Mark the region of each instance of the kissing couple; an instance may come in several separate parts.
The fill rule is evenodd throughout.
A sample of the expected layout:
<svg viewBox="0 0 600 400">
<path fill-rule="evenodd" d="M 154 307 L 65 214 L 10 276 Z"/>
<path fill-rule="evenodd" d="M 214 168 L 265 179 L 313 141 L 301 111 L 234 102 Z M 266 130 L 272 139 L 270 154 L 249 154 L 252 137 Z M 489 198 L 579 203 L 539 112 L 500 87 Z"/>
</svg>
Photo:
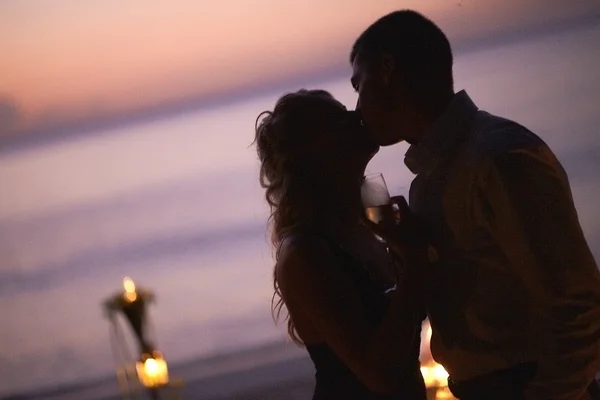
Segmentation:
<svg viewBox="0 0 600 400">
<path fill-rule="evenodd" d="M 360 100 L 352 112 L 324 90 L 303 90 L 281 96 L 272 110 L 260 114 L 254 135 L 260 162 L 260 181 L 271 209 L 270 222 L 275 255 L 273 311 L 277 314 L 285 307 L 289 335 L 306 349 L 317 371 L 313 400 L 427 399 L 419 362 L 421 323 L 428 317 L 432 329 L 431 354 L 449 373 L 448 386 L 454 396 L 462 400 L 573 400 L 600 399 L 596 376 L 600 368 L 600 273 L 582 232 L 565 170 L 545 142 L 522 125 L 480 110 L 465 91 L 454 92 L 453 57 L 448 37 L 431 21 L 415 11 L 404 10 L 385 15 L 366 29 L 353 44 L 349 58 L 353 71 L 351 82 Z M 408 198 L 395 197 L 388 206 L 394 211 L 377 223 L 366 218 L 362 195 L 365 167 L 380 148 L 403 141 L 410 144 L 403 163 L 415 175 Z"/>
</svg>

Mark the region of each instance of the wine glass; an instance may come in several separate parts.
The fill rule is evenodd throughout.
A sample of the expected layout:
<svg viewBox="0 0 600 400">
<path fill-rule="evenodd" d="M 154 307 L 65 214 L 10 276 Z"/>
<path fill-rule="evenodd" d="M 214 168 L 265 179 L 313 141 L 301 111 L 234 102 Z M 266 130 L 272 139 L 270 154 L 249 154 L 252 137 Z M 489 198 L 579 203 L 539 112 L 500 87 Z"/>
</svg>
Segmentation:
<svg viewBox="0 0 600 400">
<path fill-rule="evenodd" d="M 361 189 L 361 196 L 363 205 L 365 209 L 365 215 L 367 219 L 377 224 L 382 224 L 395 223 L 397 216 L 384 178 L 381 173 L 374 173 L 365 176 Z"/>
</svg>

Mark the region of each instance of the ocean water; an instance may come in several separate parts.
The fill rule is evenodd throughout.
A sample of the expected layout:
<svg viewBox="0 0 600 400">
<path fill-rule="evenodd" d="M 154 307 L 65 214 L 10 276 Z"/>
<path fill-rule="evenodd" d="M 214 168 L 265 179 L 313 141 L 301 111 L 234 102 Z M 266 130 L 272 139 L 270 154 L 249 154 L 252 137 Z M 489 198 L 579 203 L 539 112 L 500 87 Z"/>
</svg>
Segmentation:
<svg viewBox="0 0 600 400">
<path fill-rule="evenodd" d="M 252 141 L 254 121 L 259 112 L 272 106 L 280 93 L 271 94 L 149 122 L 78 136 L 72 139 L 0 153 L 0 344 L 0 395 L 66 383 L 79 382 L 110 374 L 114 367 L 109 345 L 108 322 L 102 312 L 101 301 L 120 290 L 123 276 L 131 276 L 138 285 L 154 290 L 158 300 L 149 310 L 159 346 L 169 361 L 175 363 L 226 351 L 247 348 L 284 338 L 284 329 L 274 325 L 270 314 L 272 257 L 266 223 L 268 212 L 257 179 L 258 167 Z M 600 93 L 600 48 L 600 27 L 588 27 L 562 34 L 456 56 L 456 89 L 465 88 L 480 107 L 522 123 L 543 137 L 557 153 L 569 173 L 582 225 L 596 257 L 600 256 L 600 212 L 596 206 L 600 188 L 597 178 L 600 169 L 598 137 Z M 383 149 L 369 167 L 369 172 L 383 172 L 392 194 L 406 194 L 411 177 L 402 162 L 405 144 Z M 343 72 L 338 80 L 307 82 L 305 87 L 325 87 L 351 108 L 357 100 Z"/>
</svg>

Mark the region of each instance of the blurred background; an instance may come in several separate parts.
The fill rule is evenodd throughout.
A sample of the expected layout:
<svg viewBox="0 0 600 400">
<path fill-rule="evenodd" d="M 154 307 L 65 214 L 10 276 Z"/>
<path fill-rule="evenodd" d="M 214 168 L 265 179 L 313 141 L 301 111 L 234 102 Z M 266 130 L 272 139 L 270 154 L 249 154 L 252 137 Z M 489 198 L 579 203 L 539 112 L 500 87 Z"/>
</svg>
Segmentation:
<svg viewBox="0 0 600 400">
<path fill-rule="evenodd" d="M 351 86 L 348 54 L 354 39 L 376 18 L 399 8 L 412 8 L 431 18 L 447 33 L 455 51 L 455 90 L 466 89 L 480 108 L 516 120 L 541 136 L 556 152 L 568 172 L 581 222 L 596 259 L 600 257 L 600 182 L 600 3 L 596 0 L 430 0 L 383 1 L 359 0 L 248 1 L 54 0 L 0 0 L 0 396 L 86 382 L 112 375 L 114 368 L 108 341 L 108 324 L 102 313 L 100 302 L 120 288 L 123 276 L 130 275 L 137 284 L 156 290 L 158 302 L 151 310 L 159 345 L 171 365 L 183 365 L 206 357 L 266 348 L 285 339 L 285 327 L 274 325 L 270 315 L 272 254 L 267 235 L 267 207 L 257 180 L 258 164 L 252 143 L 256 116 L 272 106 L 282 93 L 303 88 L 326 88 L 351 109 L 357 101 Z M 383 173 L 393 194 L 405 194 L 412 176 L 403 165 L 404 144 L 382 150 L 368 169 Z"/>
</svg>

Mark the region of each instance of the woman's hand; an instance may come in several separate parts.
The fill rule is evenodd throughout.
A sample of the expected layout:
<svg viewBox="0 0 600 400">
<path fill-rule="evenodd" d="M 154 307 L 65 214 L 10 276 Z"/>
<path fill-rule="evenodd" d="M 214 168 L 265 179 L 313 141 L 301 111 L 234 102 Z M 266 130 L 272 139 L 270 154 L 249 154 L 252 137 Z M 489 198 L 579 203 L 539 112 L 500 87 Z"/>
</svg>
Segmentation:
<svg viewBox="0 0 600 400">
<path fill-rule="evenodd" d="M 410 296 L 422 305 L 424 301 L 426 277 L 429 260 L 428 252 L 429 248 L 425 225 L 416 214 L 411 211 L 404 197 L 397 196 L 392 198 L 392 202 L 398 206 L 397 217 L 396 221 L 383 220 L 378 224 L 367 221 L 368 226 L 374 234 L 382 238 L 388 246 L 392 257 L 399 259 L 396 263 L 399 290 L 406 293 L 410 291 Z"/>
<path fill-rule="evenodd" d="M 384 220 L 377 224 L 367 220 L 367 225 L 372 231 L 376 235 L 382 238 L 386 243 L 391 251 L 395 253 L 398 257 L 413 259 L 419 254 L 425 254 L 429 243 L 427 237 L 425 225 L 416 214 L 412 212 L 403 196 L 394 196 L 391 201 L 399 208 L 396 212 L 396 220 L 392 221 L 388 220 Z"/>
</svg>

